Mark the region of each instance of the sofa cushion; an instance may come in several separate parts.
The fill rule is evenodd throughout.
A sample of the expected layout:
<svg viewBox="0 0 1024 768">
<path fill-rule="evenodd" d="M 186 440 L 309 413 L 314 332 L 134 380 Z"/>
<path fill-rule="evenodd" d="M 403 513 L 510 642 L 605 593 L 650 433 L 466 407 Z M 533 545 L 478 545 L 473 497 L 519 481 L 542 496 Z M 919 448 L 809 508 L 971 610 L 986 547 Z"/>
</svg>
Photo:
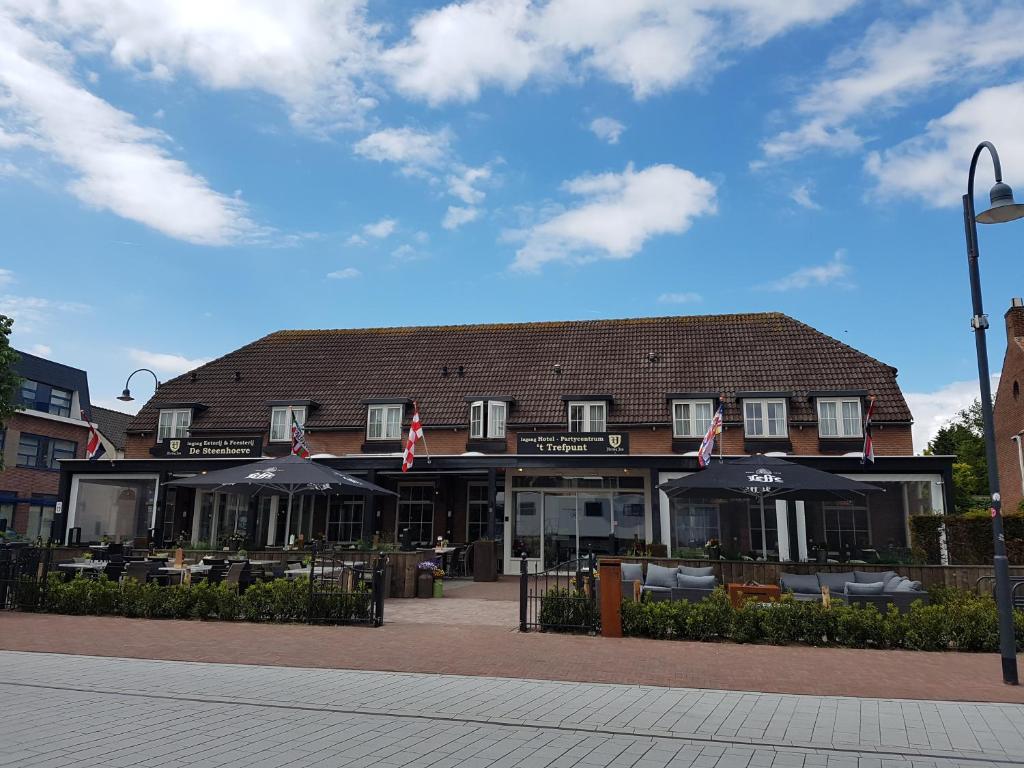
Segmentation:
<svg viewBox="0 0 1024 768">
<path fill-rule="evenodd" d="M 918 581 L 912 581 L 908 579 L 905 579 L 891 591 L 898 592 L 922 592 L 922 584 Z"/>
<path fill-rule="evenodd" d="M 780 574 L 780 584 L 783 591 L 790 591 L 797 594 L 820 595 L 820 588 L 816 574 L 796 574 L 784 572 Z"/>
<path fill-rule="evenodd" d="M 883 592 L 891 592 L 895 591 L 899 584 L 905 581 L 910 581 L 902 576 L 895 574 L 885 582 Z"/>
<path fill-rule="evenodd" d="M 713 566 L 701 567 L 690 567 L 681 565 L 677 567 L 677 572 L 680 574 L 690 576 L 714 576 L 715 570 Z"/>
<path fill-rule="evenodd" d="M 892 577 L 897 575 L 894 571 L 870 572 L 859 571 L 855 570 L 854 573 L 856 583 L 870 583 L 881 582 L 884 584 L 889 581 Z"/>
<path fill-rule="evenodd" d="M 859 582 L 846 582 L 844 592 L 848 595 L 881 595 L 884 587 L 884 583 L 880 581 L 871 583 Z"/>
<path fill-rule="evenodd" d="M 819 572 L 817 576 L 819 587 L 828 586 L 831 594 L 841 594 L 845 591 L 845 583 L 850 582 L 856 583 L 854 572 L 844 572 L 835 573 L 825 572 Z"/>
<path fill-rule="evenodd" d="M 671 588 L 676 586 L 676 577 L 677 573 L 675 568 L 669 568 L 653 564 L 648 564 L 646 583 L 647 586 L 658 587 Z"/>
<path fill-rule="evenodd" d="M 628 582 L 643 581 L 643 565 L 639 563 L 621 563 L 621 581 Z"/>
<path fill-rule="evenodd" d="M 689 575 L 680 573 L 676 576 L 678 588 L 695 589 L 713 589 L 716 585 L 716 579 L 714 575 L 700 576 Z"/>
</svg>

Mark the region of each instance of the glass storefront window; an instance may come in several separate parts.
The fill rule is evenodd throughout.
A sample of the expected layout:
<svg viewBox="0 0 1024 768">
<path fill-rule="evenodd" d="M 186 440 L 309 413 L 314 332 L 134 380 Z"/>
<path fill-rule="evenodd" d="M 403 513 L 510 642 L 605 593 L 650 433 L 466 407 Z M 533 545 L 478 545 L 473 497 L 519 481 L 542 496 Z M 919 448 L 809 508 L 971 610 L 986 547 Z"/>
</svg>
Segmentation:
<svg viewBox="0 0 1024 768">
<path fill-rule="evenodd" d="M 116 541 L 126 541 L 147 536 L 151 524 L 157 479 L 102 479 L 79 477 L 73 522 L 74 526 L 81 528 L 83 542 L 98 541 L 104 536 Z"/>
<path fill-rule="evenodd" d="M 399 491 L 397 525 L 397 534 L 400 535 L 402 530 L 409 528 L 412 542 L 428 545 L 433 544 L 434 488 L 432 484 L 400 484 Z"/>
<path fill-rule="evenodd" d="M 849 502 L 831 502 L 822 505 L 823 520 L 825 536 L 829 549 L 840 552 L 869 545 L 870 535 L 867 507 L 857 506 Z"/>
<path fill-rule="evenodd" d="M 675 548 L 698 548 L 703 549 L 710 539 L 720 539 L 720 521 L 719 506 L 715 503 L 699 500 L 694 500 L 675 497 L 670 500 L 670 514 L 672 529 L 672 543 Z"/>
<path fill-rule="evenodd" d="M 366 501 L 360 496 L 344 495 L 346 496 L 331 496 L 329 504 L 326 531 L 326 539 L 331 542 L 351 543 L 362 539 L 364 506 Z"/>
<path fill-rule="evenodd" d="M 773 502 L 766 501 L 764 511 L 764 524 L 766 547 L 769 554 L 777 554 L 778 546 L 778 521 L 775 506 Z M 751 550 L 758 555 L 763 551 L 761 515 L 759 502 L 750 502 L 749 507 L 749 517 Z"/>
<path fill-rule="evenodd" d="M 513 495 L 515 512 L 513 519 L 512 546 L 512 557 L 540 558 L 541 554 L 541 528 L 543 495 L 538 492 L 518 492 Z"/>
</svg>

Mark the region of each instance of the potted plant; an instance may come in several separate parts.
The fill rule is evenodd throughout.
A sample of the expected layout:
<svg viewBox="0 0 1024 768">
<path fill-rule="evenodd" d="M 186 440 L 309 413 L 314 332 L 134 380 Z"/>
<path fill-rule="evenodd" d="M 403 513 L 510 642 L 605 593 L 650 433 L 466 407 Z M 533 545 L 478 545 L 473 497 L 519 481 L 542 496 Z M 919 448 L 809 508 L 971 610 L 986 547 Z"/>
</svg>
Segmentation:
<svg viewBox="0 0 1024 768">
<path fill-rule="evenodd" d="M 445 574 L 444 570 L 439 567 L 435 567 L 432 572 L 434 581 L 432 586 L 433 590 L 433 598 L 439 598 L 443 597 L 443 581 Z"/>
<path fill-rule="evenodd" d="M 721 559 L 721 545 L 717 538 L 711 537 L 706 543 L 704 548 L 705 554 L 708 559 L 715 560 Z"/>
<path fill-rule="evenodd" d="M 439 569 L 439 563 L 432 560 L 427 560 L 417 564 L 416 591 L 417 598 L 429 598 L 434 596 L 434 572 Z"/>
</svg>

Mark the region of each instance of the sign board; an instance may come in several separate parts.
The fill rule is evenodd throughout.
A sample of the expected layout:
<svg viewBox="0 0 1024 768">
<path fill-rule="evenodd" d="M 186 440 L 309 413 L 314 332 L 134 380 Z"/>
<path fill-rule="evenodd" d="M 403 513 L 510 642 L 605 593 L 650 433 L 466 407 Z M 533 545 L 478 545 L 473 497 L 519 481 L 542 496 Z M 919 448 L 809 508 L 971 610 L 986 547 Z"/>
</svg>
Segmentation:
<svg viewBox="0 0 1024 768">
<path fill-rule="evenodd" d="M 57 501 L 55 505 L 55 515 L 61 515 L 63 511 L 63 501 Z"/>
<path fill-rule="evenodd" d="M 187 438 L 165 438 L 157 447 L 155 454 L 163 458 L 259 458 L 262 454 L 262 437 L 225 437 L 219 438 L 189 437 Z"/>
<path fill-rule="evenodd" d="M 611 432 L 591 433 L 519 433 L 517 437 L 517 452 L 521 454 L 544 455 L 624 455 L 629 453 L 628 433 Z"/>
</svg>

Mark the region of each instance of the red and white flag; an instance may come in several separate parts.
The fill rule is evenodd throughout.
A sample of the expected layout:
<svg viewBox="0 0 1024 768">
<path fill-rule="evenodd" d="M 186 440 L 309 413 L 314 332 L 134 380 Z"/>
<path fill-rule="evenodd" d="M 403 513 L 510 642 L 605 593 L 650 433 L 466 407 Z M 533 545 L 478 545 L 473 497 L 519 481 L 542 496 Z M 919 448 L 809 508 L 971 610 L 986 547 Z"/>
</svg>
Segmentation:
<svg viewBox="0 0 1024 768">
<path fill-rule="evenodd" d="M 863 430 L 864 434 L 864 441 L 862 455 L 862 463 L 869 461 L 875 463 L 875 455 L 871 430 L 872 424 L 873 411 L 875 403 L 875 396 L 870 397 Z"/>
<path fill-rule="evenodd" d="M 414 410 L 409 430 L 408 437 L 403 455 L 402 471 L 407 472 L 413 465 L 415 457 L 415 446 L 417 441 L 423 438 L 423 431 L 418 411 L 418 405 L 414 402 Z"/>
<path fill-rule="evenodd" d="M 305 442 L 304 430 L 298 421 L 294 411 L 290 411 L 292 421 L 291 430 L 291 453 L 305 459 L 310 458 L 310 452 Z"/>
<path fill-rule="evenodd" d="M 84 412 L 80 412 L 82 420 L 86 421 L 89 427 L 89 435 L 86 447 L 86 458 L 89 460 L 97 460 L 105 454 L 105 448 L 102 443 L 100 436 L 93 425 L 85 416 Z"/>
</svg>

